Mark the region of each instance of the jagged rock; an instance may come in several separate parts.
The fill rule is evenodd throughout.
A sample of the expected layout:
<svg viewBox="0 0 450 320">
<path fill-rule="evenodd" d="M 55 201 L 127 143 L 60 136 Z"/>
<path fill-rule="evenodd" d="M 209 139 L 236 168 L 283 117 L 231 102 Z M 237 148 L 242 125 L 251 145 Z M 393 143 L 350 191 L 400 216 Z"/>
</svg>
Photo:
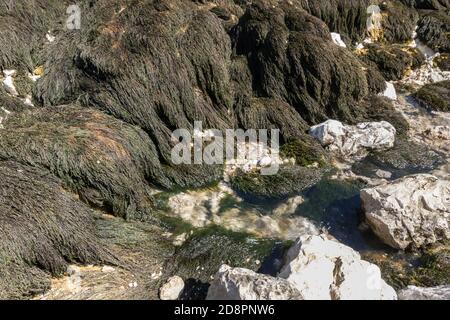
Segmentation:
<svg viewBox="0 0 450 320">
<path fill-rule="evenodd" d="M 418 287 L 414 286 L 409 286 L 398 293 L 399 300 L 450 300 L 450 286 L 449 285 L 445 286 L 442 286 L 427 288 Z"/>
<path fill-rule="evenodd" d="M 159 296 L 161 300 L 177 300 L 180 296 L 183 290 L 185 285 L 183 280 L 181 277 L 177 276 L 172 276 L 174 277 L 169 278 L 167 282 L 160 288 L 160 291 Z"/>
<path fill-rule="evenodd" d="M 291 283 L 286 280 L 273 277 L 267 275 L 259 274 L 247 269 L 241 268 L 232 268 L 227 265 L 222 265 L 215 277 L 208 291 L 207 300 L 303 300 L 302 296 L 296 288 Z"/>
<path fill-rule="evenodd" d="M 286 279 L 295 286 L 305 299 L 311 299 L 328 300 L 332 299 L 343 300 L 359 299 L 380 300 L 392 300 L 397 298 L 394 289 L 387 285 L 381 277 L 379 267 L 361 259 L 360 255 L 352 249 L 335 241 L 318 236 L 312 236 L 305 239 L 298 239 L 288 252 L 286 258 L 286 263 L 279 273 L 279 277 Z"/>
<path fill-rule="evenodd" d="M 310 128 L 310 134 L 318 140 L 323 146 L 327 146 L 330 150 L 335 151 L 346 157 L 357 157 L 365 154 L 366 150 L 370 150 L 387 149 L 393 147 L 395 141 L 396 129 L 389 123 L 385 121 L 377 122 L 371 122 L 361 123 L 355 126 L 344 126 L 341 122 L 334 120 L 328 120 L 323 123 Z"/>
<path fill-rule="evenodd" d="M 448 223 L 450 216 L 450 181 L 440 179 L 428 174 L 419 174 L 405 177 L 376 187 L 361 190 L 360 196 L 367 221 L 376 235 L 387 244 L 395 248 L 404 249 L 411 245 L 418 247 L 436 242 L 436 241 L 450 238 L 450 231 Z"/>
<path fill-rule="evenodd" d="M 450 112 L 450 80 L 445 81 L 437 82 L 425 85 L 416 92 L 414 96 L 419 102 L 423 107 L 428 108 L 434 111 Z"/>
</svg>

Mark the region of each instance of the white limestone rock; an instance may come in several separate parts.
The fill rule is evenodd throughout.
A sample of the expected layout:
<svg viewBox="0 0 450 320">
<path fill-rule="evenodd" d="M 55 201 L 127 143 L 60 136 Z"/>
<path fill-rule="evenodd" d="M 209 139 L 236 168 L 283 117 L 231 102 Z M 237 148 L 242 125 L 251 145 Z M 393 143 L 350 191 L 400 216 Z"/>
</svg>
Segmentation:
<svg viewBox="0 0 450 320">
<path fill-rule="evenodd" d="M 174 277 L 169 278 L 167 282 L 160 288 L 160 299 L 163 300 L 177 300 L 180 296 L 183 290 L 185 285 L 183 280 L 181 277 L 177 276 L 172 276 Z"/>
<path fill-rule="evenodd" d="M 338 33 L 336 33 L 332 32 L 331 35 L 332 41 L 339 46 L 345 48 L 347 47 L 345 43 L 343 41 L 340 34 Z"/>
<path fill-rule="evenodd" d="M 398 296 L 399 300 L 450 300 L 450 285 L 441 286 L 426 288 L 413 286 L 409 286 L 399 292 Z"/>
<path fill-rule="evenodd" d="M 395 248 L 404 249 L 413 244 L 418 247 L 436 242 L 443 239 L 450 239 L 450 231 L 448 222 L 450 218 L 450 180 L 440 179 L 430 174 L 416 174 L 374 187 L 361 190 L 360 196 L 367 221 L 377 236 L 387 244 Z"/>
<path fill-rule="evenodd" d="M 207 300 L 302 300 L 302 296 L 295 287 L 285 280 L 261 274 L 258 274 L 250 270 L 242 268 L 233 268 L 227 265 L 222 265 L 215 277 L 208 291 Z"/>
<path fill-rule="evenodd" d="M 337 152 L 347 158 L 360 158 L 366 155 L 368 150 L 373 150 L 388 149 L 393 147 L 395 141 L 396 129 L 389 123 L 385 121 L 377 122 L 367 122 L 361 123 L 355 126 L 347 126 L 336 120 L 329 120 L 325 122 L 310 128 L 310 134 L 320 142 L 324 146 L 328 147 L 329 150 Z"/>
<path fill-rule="evenodd" d="M 281 270 L 279 276 L 292 283 L 306 300 L 351 300 L 355 299 L 370 300 L 396 300 L 396 294 L 394 289 L 387 285 L 381 277 L 380 269 L 375 265 L 361 259 L 360 255 L 351 248 L 332 240 L 319 236 L 311 236 L 305 239 L 298 239 L 294 245 L 290 248 L 287 254 L 287 262 Z"/>
</svg>

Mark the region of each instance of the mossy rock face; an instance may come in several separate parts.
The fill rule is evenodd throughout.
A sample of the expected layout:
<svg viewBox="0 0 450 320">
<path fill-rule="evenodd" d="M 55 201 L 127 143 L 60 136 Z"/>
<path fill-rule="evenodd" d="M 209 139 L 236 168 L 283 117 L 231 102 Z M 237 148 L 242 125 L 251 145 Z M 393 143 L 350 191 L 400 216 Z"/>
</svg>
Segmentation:
<svg viewBox="0 0 450 320">
<path fill-rule="evenodd" d="M 65 272 L 69 263 L 80 263 L 84 264 L 101 263 L 115 264 L 116 260 L 107 250 L 103 249 L 94 225 L 94 214 L 91 209 L 79 201 L 75 195 L 70 193 L 62 188 L 62 182 L 52 175 L 46 170 L 23 165 L 10 161 L 1 161 L 0 166 L 0 233 L 0 299 L 24 298 L 49 288 L 51 276 L 60 276 Z"/>
<path fill-rule="evenodd" d="M 388 80 L 399 80 L 403 78 L 409 70 L 419 67 L 425 60 L 424 56 L 418 49 L 400 45 L 392 45 L 368 44 L 360 56 L 361 59 L 367 63 L 376 65 L 387 81 Z"/>
<path fill-rule="evenodd" d="M 296 164 L 305 167 L 312 165 L 316 163 L 321 167 L 325 167 L 329 159 L 328 155 L 324 148 L 314 139 L 308 135 L 304 135 L 301 139 L 296 139 L 285 144 L 280 148 L 280 154 L 282 158 L 288 158 L 286 159 L 294 158 Z"/>
<path fill-rule="evenodd" d="M 447 81 L 443 81 L 425 85 L 414 94 L 414 96 L 419 102 L 423 107 L 428 108 L 434 111 L 450 112 L 450 80 L 445 80 Z"/>
<path fill-rule="evenodd" d="M 446 71 L 450 71 L 450 54 L 448 53 L 445 53 L 441 54 L 433 60 L 434 65 L 440 68 L 441 70 Z"/>
<path fill-rule="evenodd" d="M 326 170 L 322 168 L 309 168 L 297 166 L 282 166 L 276 175 L 262 175 L 258 172 L 254 172 L 246 173 L 239 171 L 231 178 L 231 186 L 243 197 L 249 201 L 279 200 L 298 193 L 318 182 Z"/>
<path fill-rule="evenodd" d="M 383 40 L 389 43 L 403 43 L 412 40 L 412 35 L 419 18 L 417 11 L 397 1 L 391 1 L 387 2 L 382 2 L 380 6 L 384 18 L 382 22 L 383 34 Z"/>
<path fill-rule="evenodd" d="M 183 278 L 187 286 L 183 295 L 183 299 L 204 299 L 211 280 L 211 276 L 214 276 L 222 264 L 227 264 L 233 267 L 238 267 L 247 268 L 256 271 L 261 267 L 261 263 L 270 255 L 274 246 L 275 242 L 270 240 L 257 240 L 245 234 L 232 232 L 215 226 L 197 230 L 180 248 L 175 251 L 172 259 L 169 259 L 165 268 L 165 278 L 173 275 L 177 275 Z"/>
<path fill-rule="evenodd" d="M 446 10 L 428 12 L 422 16 L 418 24 L 417 34 L 420 40 L 424 42 L 431 48 L 436 51 L 441 52 L 445 52 L 450 53 L 450 8 Z"/>
<path fill-rule="evenodd" d="M 445 159 L 443 155 L 434 151 L 424 144 L 420 144 L 409 140 L 405 137 L 397 138 L 394 146 L 392 149 L 381 152 L 374 152 L 370 154 L 363 160 L 354 164 L 352 169 L 355 173 L 371 177 L 376 177 L 375 172 L 379 169 L 385 170 L 392 173 L 392 179 L 396 179 L 410 174 L 423 173 L 429 172 L 441 164 L 443 164 Z"/>
</svg>

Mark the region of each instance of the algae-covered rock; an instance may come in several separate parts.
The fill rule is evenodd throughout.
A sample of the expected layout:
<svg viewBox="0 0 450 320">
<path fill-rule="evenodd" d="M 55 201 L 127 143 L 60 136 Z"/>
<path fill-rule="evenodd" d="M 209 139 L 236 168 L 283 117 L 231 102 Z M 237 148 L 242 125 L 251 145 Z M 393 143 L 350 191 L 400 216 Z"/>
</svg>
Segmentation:
<svg viewBox="0 0 450 320">
<path fill-rule="evenodd" d="M 125 217 L 148 218 L 151 210 L 150 190 L 146 180 L 154 176 L 156 184 L 161 177 L 161 169 L 156 166 L 157 154 L 154 146 L 146 134 L 141 130 L 100 112 L 73 106 L 62 106 L 64 107 L 37 109 L 11 114 L 3 123 L 4 129 L 0 131 L 0 158 L 11 159 L 31 165 L 45 167 L 61 178 L 67 187 L 80 195 L 81 199 L 95 206 Z"/>
<path fill-rule="evenodd" d="M 176 274 L 184 279 L 186 286 L 182 298 L 191 299 L 202 299 L 206 298 L 207 290 L 215 274 L 222 264 L 227 264 L 233 267 L 243 267 L 255 271 L 259 269 L 263 261 L 271 252 L 275 242 L 268 240 L 258 240 L 251 238 L 246 234 L 227 231 L 219 227 L 212 226 L 195 232 L 180 248 L 176 249 L 172 259 L 168 260 L 164 272 L 170 275 Z"/>
<path fill-rule="evenodd" d="M 1 161 L 0 166 L 1 179 L 0 183 L 0 233 L 1 237 L 0 248 L 0 299 L 24 298 L 44 291 L 50 287 L 50 276 L 58 276 L 64 273 L 69 263 L 116 263 L 116 259 L 106 250 L 101 246 L 99 237 L 95 229 L 94 214 L 91 209 L 79 201 L 75 195 L 65 190 L 61 181 L 42 168 L 35 168 L 10 161 Z"/>
<path fill-rule="evenodd" d="M 431 48 L 436 51 L 441 52 L 445 52 L 450 53 L 450 8 L 447 10 L 435 11 L 431 11 L 422 16 L 418 24 L 417 34 L 420 40 L 424 42 Z"/>
<path fill-rule="evenodd" d="M 428 84 L 419 89 L 414 95 L 414 96 L 419 102 L 423 107 L 428 108 L 434 111 L 450 112 L 450 80 L 443 81 L 429 84 Z"/>
<path fill-rule="evenodd" d="M 419 18 L 417 11 L 397 1 L 390 1 L 388 2 L 382 2 L 380 6 L 384 17 L 382 21 L 382 28 L 383 40 L 392 43 L 400 43 L 408 41 L 412 39 L 412 35 Z"/>
<path fill-rule="evenodd" d="M 425 60 L 423 54 L 418 49 L 409 47 L 407 46 L 399 45 L 367 44 L 360 57 L 364 61 L 370 64 L 375 64 L 383 75 L 386 80 L 399 80 L 403 78 L 409 70 L 419 67 Z"/>
<path fill-rule="evenodd" d="M 238 193 L 246 199 L 252 201 L 258 201 L 266 199 L 282 199 L 292 195 L 296 194 L 318 182 L 325 171 L 323 168 L 303 167 L 295 165 L 296 166 L 282 166 L 276 174 L 272 175 L 263 175 L 258 172 L 250 172 L 246 173 L 239 171 L 231 177 L 231 185 Z"/>
<path fill-rule="evenodd" d="M 365 176 L 374 177 L 376 176 L 376 171 L 380 168 L 391 173 L 392 174 L 391 178 L 396 179 L 410 174 L 423 173 L 429 172 L 439 165 L 444 163 L 444 158 L 442 154 L 431 149 L 429 146 L 409 140 L 405 136 L 397 138 L 393 148 L 389 150 L 385 150 L 381 152 L 372 152 L 367 157 L 353 165 L 352 170 L 354 172 Z"/>
</svg>

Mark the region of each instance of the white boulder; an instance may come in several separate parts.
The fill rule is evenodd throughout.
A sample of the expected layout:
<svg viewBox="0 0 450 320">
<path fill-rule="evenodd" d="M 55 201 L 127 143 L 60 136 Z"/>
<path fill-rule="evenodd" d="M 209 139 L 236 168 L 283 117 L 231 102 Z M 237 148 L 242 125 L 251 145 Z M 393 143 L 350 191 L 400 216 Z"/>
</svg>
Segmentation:
<svg viewBox="0 0 450 320">
<path fill-rule="evenodd" d="M 381 277 L 380 269 L 375 265 L 361 259 L 360 255 L 351 248 L 332 240 L 319 236 L 311 236 L 305 239 L 298 239 L 294 245 L 287 253 L 287 262 L 281 270 L 279 276 L 292 283 L 306 300 L 351 300 L 355 299 L 370 300 L 396 300 L 396 294 L 392 287 L 387 285 Z"/>
<path fill-rule="evenodd" d="M 345 48 L 347 47 L 345 43 L 343 41 L 340 34 L 338 33 L 336 33 L 332 32 L 331 35 L 332 41 L 339 46 Z"/>
<path fill-rule="evenodd" d="M 295 287 L 285 280 L 261 274 L 258 274 L 250 270 L 242 268 L 233 268 L 227 265 L 222 265 L 208 291 L 207 300 L 302 300 L 302 296 Z"/>
<path fill-rule="evenodd" d="M 167 282 L 160 288 L 160 299 L 163 300 L 177 300 L 180 296 L 183 290 L 185 285 L 183 280 L 181 277 L 177 276 L 172 276 L 174 277 L 169 278 Z"/>
<path fill-rule="evenodd" d="M 342 155 L 349 158 L 365 156 L 368 150 L 388 149 L 394 146 L 396 130 L 391 124 L 385 121 L 377 122 L 367 122 L 361 123 L 355 126 L 347 126 L 336 120 L 329 120 L 318 125 L 311 127 L 309 133 L 320 142 L 323 146 L 327 146 L 332 151 L 336 151 Z"/>
<path fill-rule="evenodd" d="M 394 86 L 391 82 L 386 82 L 386 88 L 382 95 L 392 100 L 397 100 L 397 95 L 396 90 Z"/>
<path fill-rule="evenodd" d="M 18 93 L 15 87 L 13 77 L 16 72 L 15 70 L 4 70 L 3 72 L 5 77 L 3 80 L 3 85 L 6 91 L 10 94 L 14 96 L 18 96 Z"/>
<path fill-rule="evenodd" d="M 447 286 L 442 286 L 426 288 L 419 287 L 413 286 L 409 286 L 399 292 L 398 296 L 399 300 L 450 300 L 450 285 L 445 285 Z"/>
<path fill-rule="evenodd" d="M 361 190 L 360 194 L 365 215 L 368 223 L 376 235 L 387 244 L 395 248 L 404 249 L 412 244 L 418 247 L 436 242 L 443 239 L 450 239 L 450 231 L 448 222 L 450 218 L 450 181 L 427 174 L 416 174 L 374 187 Z"/>
</svg>

